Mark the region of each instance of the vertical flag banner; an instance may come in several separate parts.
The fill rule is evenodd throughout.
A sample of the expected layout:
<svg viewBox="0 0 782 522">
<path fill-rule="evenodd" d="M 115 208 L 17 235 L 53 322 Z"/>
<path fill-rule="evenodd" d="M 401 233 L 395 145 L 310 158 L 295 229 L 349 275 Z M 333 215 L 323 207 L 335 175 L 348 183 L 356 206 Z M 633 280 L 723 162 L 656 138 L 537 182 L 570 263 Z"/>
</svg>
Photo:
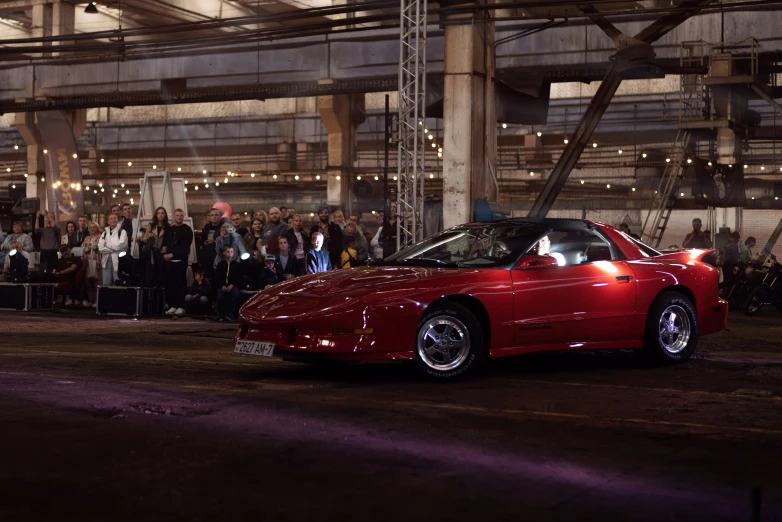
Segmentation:
<svg viewBox="0 0 782 522">
<path fill-rule="evenodd" d="M 62 111 L 47 111 L 38 113 L 38 124 L 42 145 L 47 152 L 44 157 L 48 203 L 48 210 L 55 213 L 59 227 L 64 230 L 66 221 L 77 221 L 79 215 L 83 214 L 82 177 L 80 162 L 78 158 L 76 141 L 74 137 L 71 123 Z"/>
</svg>

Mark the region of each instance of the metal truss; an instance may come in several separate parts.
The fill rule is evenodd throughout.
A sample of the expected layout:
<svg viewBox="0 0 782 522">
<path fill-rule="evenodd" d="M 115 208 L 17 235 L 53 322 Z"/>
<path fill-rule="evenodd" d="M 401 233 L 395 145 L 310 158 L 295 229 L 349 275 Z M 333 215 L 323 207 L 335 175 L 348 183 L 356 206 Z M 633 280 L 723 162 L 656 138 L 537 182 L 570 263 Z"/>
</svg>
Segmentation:
<svg viewBox="0 0 782 522">
<path fill-rule="evenodd" d="M 423 239 L 423 214 L 426 140 L 425 109 L 427 0 L 400 0 L 400 38 L 398 126 L 397 249 L 403 248 Z"/>
</svg>

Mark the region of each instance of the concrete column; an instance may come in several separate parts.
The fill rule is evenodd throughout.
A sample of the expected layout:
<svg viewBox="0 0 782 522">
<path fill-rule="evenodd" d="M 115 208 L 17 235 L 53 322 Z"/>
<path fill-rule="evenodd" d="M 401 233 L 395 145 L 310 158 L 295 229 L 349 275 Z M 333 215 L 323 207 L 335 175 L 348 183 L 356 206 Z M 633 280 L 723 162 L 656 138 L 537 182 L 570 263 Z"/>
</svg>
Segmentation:
<svg viewBox="0 0 782 522">
<path fill-rule="evenodd" d="M 483 14 L 467 15 L 464 25 L 445 25 L 444 90 L 443 198 L 443 227 L 448 228 L 472 220 L 476 201 L 483 200 L 495 203 L 498 199 L 496 180 L 496 116 L 494 74 L 495 64 L 494 41 L 494 24 L 470 17 L 481 17 Z M 448 21 L 455 21 L 459 17 L 451 17 Z"/>
<path fill-rule="evenodd" d="M 327 202 L 332 205 L 341 205 L 344 212 L 349 212 L 351 203 L 350 192 L 350 178 L 349 171 L 353 164 L 355 154 L 357 126 L 364 120 L 364 94 L 355 95 L 335 95 L 318 97 L 318 110 L 328 134 L 327 187 Z"/>
<path fill-rule="evenodd" d="M 32 13 L 31 34 L 33 38 L 47 37 L 52 35 L 53 12 L 53 8 L 51 4 L 39 4 L 32 6 Z M 50 47 L 51 43 L 43 43 L 42 47 Z M 52 53 L 42 53 L 42 56 L 50 56 Z"/>
<path fill-rule="evenodd" d="M 22 136 L 27 146 L 27 185 L 26 198 L 41 198 L 42 209 L 46 207 L 46 188 L 41 179 L 45 177 L 44 152 L 44 147 L 41 141 L 39 128 L 36 113 L 29 112 L 25 113 L 16 113 L 14 124 Z M 86 108 L 66 112 L 66 116 L 71 122 L 74 135 L 77 141 L 86 128 Z"/>
<path fill-rule="evenodd" d="M 67 35 L 73 35 L 75 32 L 75 5 L 59 2 L 52 5 L 52 36 Z M 73 45 L 73 40 L 63 41 L 56 42 L 60 45 Z M 57 55 L 61 53 L 53 53 Z"/>
</svg>

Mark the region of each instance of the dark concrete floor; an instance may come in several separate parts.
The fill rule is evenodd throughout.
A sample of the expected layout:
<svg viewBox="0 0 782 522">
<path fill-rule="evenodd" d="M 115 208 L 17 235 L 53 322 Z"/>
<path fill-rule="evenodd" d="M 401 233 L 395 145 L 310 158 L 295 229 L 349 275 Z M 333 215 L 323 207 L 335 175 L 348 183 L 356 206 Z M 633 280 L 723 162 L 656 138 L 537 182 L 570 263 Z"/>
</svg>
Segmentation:
<svg viewBox="0 0 782 522">
<path fill-rule="evenodd" d="M 232 326 L 184 319 L 131 320 L 68 314 L 2 314 L 0 323 L 0 520 L 370 520 L 374 521 L 449 520 L 751 521 L 751 489 L 762 487 L 762 521 L 782 521 L 782 314 L 766 309 L 753 319 L 731 313 L 730 330 L 702 339 L 695 360 L 675 367 L 648 368 L 629 352 L 550 354 L 492 361 L 475 379 L 455 384 L 420 383 L 396 363 L 321 367 L 232 354 Z"/>
</svg>

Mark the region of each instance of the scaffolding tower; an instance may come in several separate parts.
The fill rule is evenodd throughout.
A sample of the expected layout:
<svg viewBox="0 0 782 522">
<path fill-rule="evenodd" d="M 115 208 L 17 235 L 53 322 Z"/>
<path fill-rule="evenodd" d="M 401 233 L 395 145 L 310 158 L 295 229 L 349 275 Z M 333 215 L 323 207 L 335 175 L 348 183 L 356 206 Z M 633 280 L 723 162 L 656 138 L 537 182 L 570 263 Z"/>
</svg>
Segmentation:
<svg viewBox="0 0 782 522">
<path fill-rule="evenodd" d="M 398 123 L 397 229 L 397 249 L 403 248 L 423 239 L 423 217 L 426 139 L 425 129 L 426 41 L 427 0 L 401 0 L 400 11 L 400 45 Z"/>
</svg>

